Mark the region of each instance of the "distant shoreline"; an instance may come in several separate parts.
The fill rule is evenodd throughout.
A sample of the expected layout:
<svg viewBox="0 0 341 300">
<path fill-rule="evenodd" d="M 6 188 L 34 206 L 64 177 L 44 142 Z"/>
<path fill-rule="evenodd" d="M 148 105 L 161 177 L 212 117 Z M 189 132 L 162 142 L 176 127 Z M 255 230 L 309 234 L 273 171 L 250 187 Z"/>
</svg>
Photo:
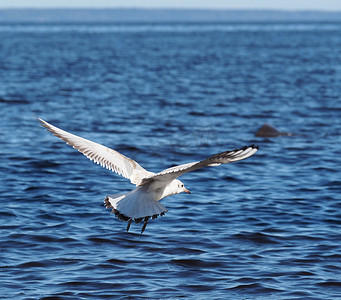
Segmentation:
<svg viewBox="0 0 341 300">
<path fill-rule="evenodd" d="M 26 8 L 18 9 L 15 8 L 11 9 L 0 9 L 0 23 L 28 22 L 39 23 L 43 23 L 50 22 L 54 23 L 83 22 L 106 22 L 110 23 L 115 22 L 119 23 L 130 22 L 203 22 L 341 22 L 341 11 L 334 12 L 330 11 L 302 10 L 295 11 L 279 10 L 229 10 L 207 9 L 157 9 L 123 8 L 116 9 L 108 8 L 81 9 L 81 8 L 68 9 L 60 8 L 51 9 L 39 8 Z"/>
</svg>

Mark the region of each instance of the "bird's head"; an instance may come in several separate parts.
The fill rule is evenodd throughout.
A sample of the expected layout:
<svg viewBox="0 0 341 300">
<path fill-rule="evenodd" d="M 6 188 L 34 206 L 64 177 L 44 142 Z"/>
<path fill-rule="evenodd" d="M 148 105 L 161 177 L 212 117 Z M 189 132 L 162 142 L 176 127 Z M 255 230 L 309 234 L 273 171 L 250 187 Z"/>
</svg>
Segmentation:
<svg viewBox="0 0 341 300">
<path fill-rule="evenodd" d="M 190 194 L 190 192 L 187 188 L 186 189 L 184 185 L 180 180 L 176 179 L 175 178 L 174 183 L 176 186 L 176 193 L 180 193 L 185 192 L 189 194 Z"/>
</svg>

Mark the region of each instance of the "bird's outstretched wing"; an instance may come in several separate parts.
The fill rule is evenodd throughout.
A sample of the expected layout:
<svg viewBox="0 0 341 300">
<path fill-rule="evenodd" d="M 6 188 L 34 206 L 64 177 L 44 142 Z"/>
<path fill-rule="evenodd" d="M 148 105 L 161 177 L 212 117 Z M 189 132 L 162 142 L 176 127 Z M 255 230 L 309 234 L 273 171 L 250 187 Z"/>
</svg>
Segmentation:
<svg viewBox="0 0 341 300">
<path fill-rule="evenodd" d="M 226 164 L 232 162 L 239 161 L 247 158 L 251 156 L 258 150 L 258 146 L 250 145 L 252 146 L 246 146 L 242 148 L 230 151 L 226 151 L 212 156 L 204 160 L 198 162 L 194 162 L 180 165 L 166 169 L 158 173 L 153 176 L 146 178 L 142 180 L 141 185 L 145 184 L 153 180 L 159 181 L 170 181 L 184 174 L 204 167 L 211 166 L 217 166 L 221 164 Z"/>
<path fill-rule="evenodd" d="M 91 160 L 100 165 L 119 174 L 128 179 L 130 179 L 131 183 L 138 185 L 140 184 L 143 178 L 151 176 L 155 174 L 147 171 L 143 168 L 135 161 L 125 156 L 114 150 L 97 143 L 91 141 L 67 132 L 52 125 L 40 118 L 38 119 L 44 127 L 54 135 L 61 139 L 83 154 Z"/>
</svg>

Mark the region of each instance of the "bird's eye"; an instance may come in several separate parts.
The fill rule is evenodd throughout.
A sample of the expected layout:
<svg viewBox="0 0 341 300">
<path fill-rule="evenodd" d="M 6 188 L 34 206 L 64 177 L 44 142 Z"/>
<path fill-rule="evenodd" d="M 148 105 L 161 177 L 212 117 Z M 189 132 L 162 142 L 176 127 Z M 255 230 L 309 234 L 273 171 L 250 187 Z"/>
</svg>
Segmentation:
<svg viewBox="0 0 341 300">
<path fill-rule="evenodd" d="M 181 186 L 182 187 L 184 187 L 183 183 Z"/>
</svg>

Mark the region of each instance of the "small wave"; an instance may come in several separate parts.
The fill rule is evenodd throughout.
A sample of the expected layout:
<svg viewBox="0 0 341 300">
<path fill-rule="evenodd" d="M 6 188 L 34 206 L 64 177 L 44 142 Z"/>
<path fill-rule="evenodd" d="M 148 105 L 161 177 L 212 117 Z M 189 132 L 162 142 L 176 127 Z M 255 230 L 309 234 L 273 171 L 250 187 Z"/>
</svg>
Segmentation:
<svg viewBox="0 0 341 300">
<path fill-rule="evenodd" d="M 337 288 L 341 288 L 341 281 L 336 281 L 330 280 L 332 281 L 328 281 L 318 282 L 317 285 L 324 287 Z"/>
<path fill-rule="evenodd" d="M 196 259 L 174 259 L 170 261 L 172 262 L 171 263 L 181 266 L 186 267 L 196 267 L 211 268 L 222 267 L 224 264 L 222 262 L 218 261 L 208 261 Z"/>
<path fill-rule="evenodd" d="M 16 215 L 12 212 L 4 211 L 0 211 L 0 216 L 3 217 L 16 217 Z"/>
<path fill-rule="evenodd" d="M 0 103 L 13 104 L 29 104 L 29 101 L 22 99 L 6 99 L 0 98 Z"/>
<path fill-rule="evenodd" d="M 279 243 L 278 238 L 274 236 L 269 235 L 262 233 L 258 233 L 245 232 L 237 234 L 236 234 L 231 237 L 233 238 L 244 241 L 249 241 L 254 243 L 265 244 L 275 244 Z"/>
<path fill-rule="evenodd" d="M 240 292 L 254 294 L 264 294 L 269 293 L 282 292 L 282 290 L 269 287 L 267 287 L 259 283 L 252 283 L 250 284 L 244 284 L 229 288 L 227 289 L 230 290 L 238 291 Z"/>
</svg>

